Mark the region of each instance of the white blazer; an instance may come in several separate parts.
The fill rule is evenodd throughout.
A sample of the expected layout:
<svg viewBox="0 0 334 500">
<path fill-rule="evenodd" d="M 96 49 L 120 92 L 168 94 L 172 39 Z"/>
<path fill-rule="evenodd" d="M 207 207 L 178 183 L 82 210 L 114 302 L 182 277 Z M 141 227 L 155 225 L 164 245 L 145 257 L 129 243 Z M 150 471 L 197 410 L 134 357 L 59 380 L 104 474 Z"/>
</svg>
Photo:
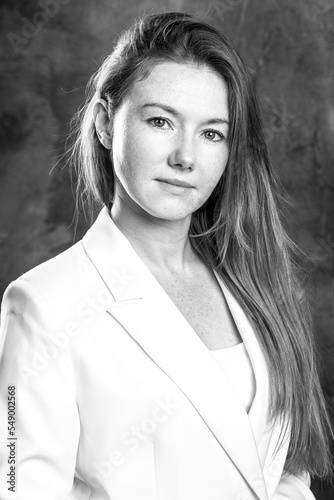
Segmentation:
<svg viewBox="0 0 334 500">
<path fill-rule="evenodd" d="M 249 354 L 256 380 L 256 394 L 248 415 L 231 384 L 209 351 L 134 250 L 130 243 L 110 218 L 107 208 L 103 208 L 98 217 L 83 239 L 61 254 L 34 268 L 9 285 L 3 297 L 1 322 L 0 493 L 1 500 L 58 500 L 62 499 L 121 500 L 314 500 L 308 476 L 282 475 L 289 439 L 274 457 L 274 451 L 281 429 L 278 424 L 271 428 L 266 423 L 269 391 L 266 364 L 250 322 L 227 287 L 218 279 L 226 300 Z M 8 387 L 15 387 L 15 393 L 7 397 Z M 7 418 L 9 408 L 11 417 L 15 408 L 15 421 Z M 11 490 L 10 478 L 15 485 L 15 496 Z"/>
</svg>

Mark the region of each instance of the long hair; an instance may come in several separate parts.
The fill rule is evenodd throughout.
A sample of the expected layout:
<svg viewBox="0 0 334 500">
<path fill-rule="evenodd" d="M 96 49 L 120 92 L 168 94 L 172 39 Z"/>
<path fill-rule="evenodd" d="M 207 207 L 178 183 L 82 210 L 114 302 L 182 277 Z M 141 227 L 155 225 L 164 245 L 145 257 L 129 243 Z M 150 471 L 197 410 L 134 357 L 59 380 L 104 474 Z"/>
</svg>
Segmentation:
<svg viewBox="0 0 334 500">
<path fill-rule="evenodd" d="M 307 471 L 313 476 L 323 477 L 331 473 L 329 438 L 332 434 L 329 417 L 320 384 L 317 357 L 312 332 L 311 315 L 300 272 L 302 253 L 289 237 L 283 225 L 281 204 L 284 197 L 282 189 L 273 172 L 263 134 L 258 102 L 251 80 L 237 52 L 225 36 L 209 24 L 187 13 L 170 12 L 150 15 L 137 21 L 130 29 L 122 33 L 114 49 L 88 83 L 85 102 L 72 121 L 73 142 L 70 159 L 77 172 L 78 192 L 84 201 L 94 201 L 111 208 L 113 200 L 114 186 L 112 155 L 100 144 L 93 121 L 93 108 L 98 97 L 107 100 L 110 124 L 124 97 L 135 82 L 144 79 L 157 63 L 168 61 L 197 64 L 212 69 L 225 80 L 228 90 L 228 101 L 230 120 L 228 164 L 218 184 L 205 204 L 193 214 L 189 234 L 192 244 L 208 265 L 216 270 L 245 311 L 253 326 L 267 361 L 271 388 L 269 421 L 282 420 L 291 434 L 285 470 L 295 474 Z"/>
</svg>

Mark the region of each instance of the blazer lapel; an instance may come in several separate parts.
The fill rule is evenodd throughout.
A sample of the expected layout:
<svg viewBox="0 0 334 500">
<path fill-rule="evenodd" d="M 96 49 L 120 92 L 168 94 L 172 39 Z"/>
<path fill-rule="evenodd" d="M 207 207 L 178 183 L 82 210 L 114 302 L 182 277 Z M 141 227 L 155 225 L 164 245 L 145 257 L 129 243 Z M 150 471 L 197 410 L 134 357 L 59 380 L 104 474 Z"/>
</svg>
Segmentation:
<svg viewBox="0 0 334 500">
<path fill-rule="evenodd" d="M 109 216 L 108 211 L 104 207 L 95 223 L 82 240 L 87 253 L 114 297 L 115 301 L 107 310 L 120 323 L 156 364 L 179 388 L 192 404 L 205 423 L 258 497 L 262 500 L 268 499 L 260 461 L 250 419 L 227 378 L 212 357 L 209 351 L 140 258 L 131 245 Z M 252 334 L 252 329 L 246 317 L 241 314 L 241 309 L 220 279 L 219 282 L 243 339 L 248 345 Z M 115 287 L 115 275 L 123 276 L 124 286 Z M 251 354 L 254 368 L 256 363 L 256 355 Z"/>
</svg>

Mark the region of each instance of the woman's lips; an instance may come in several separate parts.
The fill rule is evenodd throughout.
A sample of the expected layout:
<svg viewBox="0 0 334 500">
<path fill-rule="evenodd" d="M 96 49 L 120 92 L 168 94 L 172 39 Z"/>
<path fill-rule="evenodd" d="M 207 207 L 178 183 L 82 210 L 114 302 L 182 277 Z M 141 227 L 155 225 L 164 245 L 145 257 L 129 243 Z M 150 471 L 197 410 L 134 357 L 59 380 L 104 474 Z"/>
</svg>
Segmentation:
<svg viewBox="0 0 334 500">
<path fill-rule="evenodd" d="M 189 183 L 188 182 L 176 179 L 170 179 L 166 178 L 168 179 L 155 179 L 158 180 L 160 182 L 164 182 L 169 184 L 183 187 L 192 188 L 193 186 Z"/>
<path fill-rule="evenodd" d="M 170 192 L 178 194 L 182 194 L 188 192 L 191 188 L 192 190 L 193 186 L 187 182 L 173 179 L 155 179 L 160 183 L 161 187 Z"/>
</svg>

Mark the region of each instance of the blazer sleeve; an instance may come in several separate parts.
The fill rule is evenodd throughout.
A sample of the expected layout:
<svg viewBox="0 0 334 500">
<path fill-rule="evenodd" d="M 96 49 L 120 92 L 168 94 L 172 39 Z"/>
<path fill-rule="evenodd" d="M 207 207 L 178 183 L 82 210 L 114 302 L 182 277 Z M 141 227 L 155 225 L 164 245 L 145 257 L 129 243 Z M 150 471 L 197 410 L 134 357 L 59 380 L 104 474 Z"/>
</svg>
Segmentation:
<svg viewBox="0 0 334 500">
<path fill-rule="evenodd" d="M 290 474 L 284 473 L 278 485 L 272 500 L 315 500 L 314 496 L 310 489 L 311 480 L 309 474 L 307 473 L 297 476 Z"/>
<path fill-rule="evenodd" d="M 52 340 L 56 323 L 54 316 L 46 300 L 27 280 L 19 279 L 10 284 L 4 294 L 1 313 L 0 348 L 0 499 L 5 500 L 56 500 L 70 498 L 75 474 L 76 457 L 79 435 L 79 419 L 75 396 L 75 381 L 69 348 L 59 349 Z"/>
</svg>

